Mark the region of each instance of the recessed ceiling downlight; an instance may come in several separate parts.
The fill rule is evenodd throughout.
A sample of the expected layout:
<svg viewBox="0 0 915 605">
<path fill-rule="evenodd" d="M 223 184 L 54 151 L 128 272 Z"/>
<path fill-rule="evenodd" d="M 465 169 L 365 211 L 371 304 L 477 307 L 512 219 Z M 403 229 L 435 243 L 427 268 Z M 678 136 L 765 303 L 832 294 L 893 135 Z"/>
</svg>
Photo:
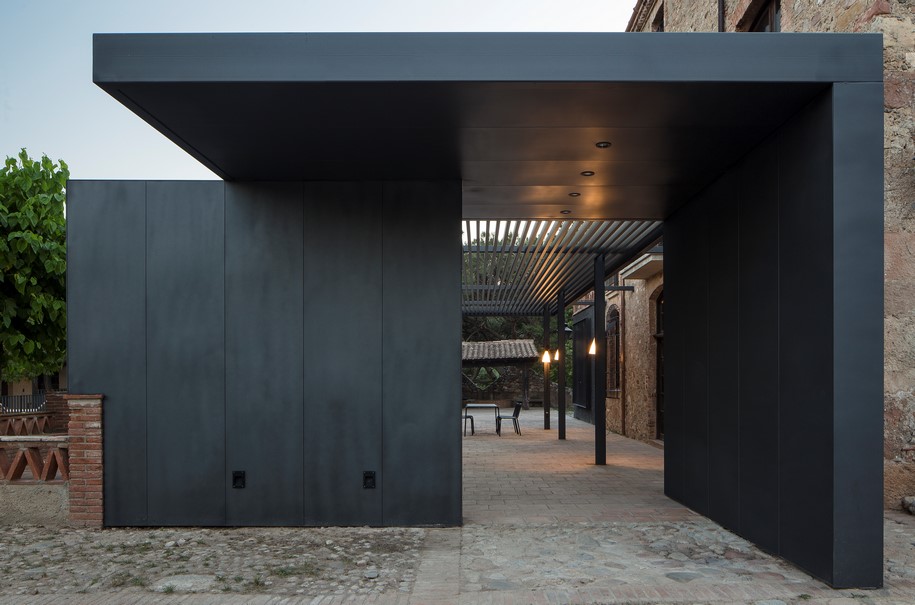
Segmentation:
<svg viewBox="0 0 915 605">
<path fill-rule="evenodd" d="M 572 192 L 568 194 L 571 197 L 579 197 L 581 194 L 578 192 Z"/>
<path fill-rule="evenodd" d="M 595 172 L 590 170 L 585 170 L 580 173 L 581 175 L 586 177 L 590 177 L 595 175 Z"/>
<path fill-rule="evenodd" d="M 570 210 L 563 210 L 559 212 L 562 214 L 565 215 L 571 214 L 572 211 Z"/>
<path fill-rule="evenodd" d="M 596 147 L 600 148 L 601 149 L 605 149 L 611 147 L 611 142 L 607 141 L 600 141 L 596 143 Z"/>
</svg>

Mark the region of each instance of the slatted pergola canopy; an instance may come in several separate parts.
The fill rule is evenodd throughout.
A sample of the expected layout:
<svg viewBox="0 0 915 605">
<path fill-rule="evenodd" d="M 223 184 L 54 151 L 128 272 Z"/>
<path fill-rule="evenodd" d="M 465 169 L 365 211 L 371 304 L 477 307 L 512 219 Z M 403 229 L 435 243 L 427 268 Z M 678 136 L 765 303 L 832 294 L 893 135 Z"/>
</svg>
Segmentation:
<svg viewBox="0 0 915 605">
<path fill-rule="evenodd" d="M 660 235 L 661 221 L 649 220 L 617 220 L 599 221 L 577 220 L 464 220 L 462 226 L 462 314 L 479 316 L 541 315 L 546 307 L 550 313 L 556 312 L 557 294 L 564 287 L 567 301 L 582 295 L 593 286 L 595 257 L 602 254 L 609 273 L 634 256 Z"/>
</svg>

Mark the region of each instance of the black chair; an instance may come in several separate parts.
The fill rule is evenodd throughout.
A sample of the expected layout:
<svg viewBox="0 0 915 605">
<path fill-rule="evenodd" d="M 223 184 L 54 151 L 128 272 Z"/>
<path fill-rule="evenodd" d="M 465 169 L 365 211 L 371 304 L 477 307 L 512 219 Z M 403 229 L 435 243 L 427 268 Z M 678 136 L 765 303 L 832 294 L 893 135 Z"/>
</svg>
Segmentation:
<svg viewBox="0 0 915 605">
<path fill-rule="evenodd" d="M 466 413 L 465 409 L 462 418 L 464 422 L 464 431 L 463 433 L 466 437 L 467 420 L 470 420 L 471 432 L 472 437 L 475 434 L 474 429 L 474 420 L 473 416 Z"/>
<path fill-rule="evenodd" d="M 516 402 L 511 416 L 498 415 L 496 418 L 496 429 L 497 435 L 501 436 L 501 420 L 512 420 L 516 434 L 521 435 L 519 416 L 522 406 L 522 402 Z"/>
</svg>

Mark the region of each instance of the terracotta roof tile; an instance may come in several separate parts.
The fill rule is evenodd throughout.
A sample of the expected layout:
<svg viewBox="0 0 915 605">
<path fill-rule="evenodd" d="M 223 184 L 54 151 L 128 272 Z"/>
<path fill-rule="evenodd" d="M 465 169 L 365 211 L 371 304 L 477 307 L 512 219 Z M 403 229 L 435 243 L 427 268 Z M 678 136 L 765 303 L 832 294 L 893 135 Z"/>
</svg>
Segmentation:
<svg viewBox="0 0 915 605">
<path fill-rule="evenodd" d="M 533 340 L 527 339 L 509 340 L 474 342 L 462 342 L 462 361 L 478 361 L 523 360 L 536 360 L 540 357 Z"/>
</svg>

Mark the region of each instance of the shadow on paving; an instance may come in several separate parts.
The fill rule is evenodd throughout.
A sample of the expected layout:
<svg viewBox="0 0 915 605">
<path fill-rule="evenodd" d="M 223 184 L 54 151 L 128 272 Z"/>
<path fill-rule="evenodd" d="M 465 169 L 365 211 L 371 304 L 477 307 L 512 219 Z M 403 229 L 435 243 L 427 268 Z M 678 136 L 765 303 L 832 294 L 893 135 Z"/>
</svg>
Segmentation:
<svg viewBox="0 0 915 605">
<path fill-rule="evenodd" d="M 615 521 L 677 521 L 697 518 L 697 514 L 663 495 L 663 450 L 613 434 L 607 436 L 607 466 L 594 466 L 594 427 L 567 416 L 567 439 L 561 442 L 557 437 L 557 410 L 552 411 L 551 430 L 543 430 L 543 413 L 541 409 L 522 410 L 520 421 L 522 434 L 517 436 L 508 424 L 500 437 L 496 436 L 494 415 L 481 409 L 474 414 L 476 432 L 463 438 L 463 512 L 465 524 L 507 523 L 515 525 L 533 523 Z"/>
<path fill-rule="evenodd" d="M 752 544 L 663 495 L 663 449 L 612 434 L 607 436 L 607 466 L 594 466 L 594 426 L 567 417 L 567 440 L 558 441 L 556 410 L 552 414 L 552 430 L 543 430 L 543 410 L 533 409 L 521 413 L 522 436 L 507 430 L 496 437 L 493 416 L 475 413 L 476 434 L 463 437 L 464 520 L 459 565 L 461 569 L 460 592 L 462 602 L 474 602 L 473 595 L 499 594 L 509 602 L 521 602 L 532 592 L 550 595 L 548 602 L 604 602 L 627 603 L 693 602 L 808 602 L 849 597 L 895 601 L 900 596 L 913 594 L 913 573 L 901 561 L 888 566 L 887 588 L 879 591 L 835 591 L 787 562 L 762 552 Z M 897 535 L 915 537 L 914 523 Z M 912 557 L 903 554 L 906 564 Z"/>
</svg>

